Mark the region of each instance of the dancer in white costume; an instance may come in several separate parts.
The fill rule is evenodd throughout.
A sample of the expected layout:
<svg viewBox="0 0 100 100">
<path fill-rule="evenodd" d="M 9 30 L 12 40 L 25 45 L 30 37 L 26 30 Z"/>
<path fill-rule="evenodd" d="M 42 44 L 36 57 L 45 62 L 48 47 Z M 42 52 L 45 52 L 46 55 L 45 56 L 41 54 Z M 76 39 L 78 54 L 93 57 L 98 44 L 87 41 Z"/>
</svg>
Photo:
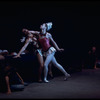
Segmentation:
<svg viewBox="0 0 100 100">
<path fill-rule="evenodd" d="M 58 46 L 54 40 L 51 34 L 46 31 L 49 31 L 52 27 L 52 22 L 47 22 L 49 23 L 44 23 L 41 25 L 40 26 L 41 31 L 39 34 L 39 31 L 37 35 L 39 36 L 38 40 L 42 48 L 43 54 L 43 56 L 47 57 L 46 58 L 44 64 L 44 82 L 50 82 L 47 80 L 48 70 L 48 66 L 51 61 L 52 63 L 55 67 L 56 67 L 62 72 L 64 73 L 65 77 L 64 81 L 65 80 L 68 80 L 66 79 L 70 77 L 70 73 L 69 75 L 62 66 L 57 62 L 55 57 L 54 57 L 56 50 L 61 52 L 65 50 L 63 49 L 58 47 Z M 52 43 L 54 46 L 55 47 L 51 46 L 50 42 L 52 42 Z"/>
</svg>

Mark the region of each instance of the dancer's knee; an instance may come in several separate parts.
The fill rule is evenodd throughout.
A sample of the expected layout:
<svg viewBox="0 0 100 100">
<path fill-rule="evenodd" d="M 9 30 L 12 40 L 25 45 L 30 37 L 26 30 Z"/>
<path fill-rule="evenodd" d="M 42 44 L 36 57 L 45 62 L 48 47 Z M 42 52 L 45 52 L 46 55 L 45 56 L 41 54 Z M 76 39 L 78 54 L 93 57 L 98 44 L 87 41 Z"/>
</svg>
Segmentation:
<svg viewBox="0 0 100 100">
<path fill-rule="evenodd" d="M 42 65 L 40 65 L 40 67 L 42 70 L 44 66 Z"/>
<path fill-rule="evenodd" d="M 44 70 L 48 71 L 48 67 L 45 63 L 44 66 Z"/>
</svg>

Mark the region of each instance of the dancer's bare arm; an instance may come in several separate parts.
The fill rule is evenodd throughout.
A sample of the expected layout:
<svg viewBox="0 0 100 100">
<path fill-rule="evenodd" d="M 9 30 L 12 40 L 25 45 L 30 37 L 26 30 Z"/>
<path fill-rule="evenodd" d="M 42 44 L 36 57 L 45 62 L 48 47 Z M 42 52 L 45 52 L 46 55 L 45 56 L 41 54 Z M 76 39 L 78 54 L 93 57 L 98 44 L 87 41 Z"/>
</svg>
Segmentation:
<svg viewBox="0 0 100 100">
<path fill-rule="evenodd" d="M 64 51 L 64 49 L 63 48 L 59 48 L 57 44 L 53 38 L 52 36 L 48 37 L 50 38 L 50 40 L 54 46 L 58 51 Z"/>
<path fill-rule="evenodd" d="M 16 56 L 13 57 L 15 58 L 20 57 L 20 55 L 27 47 L 31 41 L 31 38 L 28 38 L 25 43 L 24 45 Z"/>
<path fill-rule="evenodd" d="M 31 31 L 30 29 L 29 33 L 39 35 L 40 32 L 38 31 Z"/>
</svg>

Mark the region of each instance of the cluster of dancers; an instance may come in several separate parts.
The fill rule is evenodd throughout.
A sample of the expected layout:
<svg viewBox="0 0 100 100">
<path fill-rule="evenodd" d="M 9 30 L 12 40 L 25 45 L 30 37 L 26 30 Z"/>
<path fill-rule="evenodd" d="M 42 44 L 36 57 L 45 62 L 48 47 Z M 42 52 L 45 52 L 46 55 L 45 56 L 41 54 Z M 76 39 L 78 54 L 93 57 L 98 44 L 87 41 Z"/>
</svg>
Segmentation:
<svg viewBox="0 0 100 100">
<path fill-rule="evenodd" d="M 34 52 L 36 55 L 38 59 L 39 65 L 39 79 L 38 79 L 40 82 L 43 81 L 47 83 L 49 82 L 48 77 L 47 79 L 48 73 L 48 67 L 53 65 L 54 66 L 60 70 L 64 75 L 64 77 L 65 75 L 64 80 L 67 80 L 70 76 L 70 74 L 66 71 L 62 65 L 58 63 L 55 57 L 55 54 L 57 51 L 62 52 L 65 50 L 63 48 L 59 48 L 59 47 L 53 38 L 51 34 L 52 33 L 47 32 L 52 28 L 53 23 L 51 22 L 47 22 L 49 23 L 44 23 L 41 25 L 40 26 L 40 30 L 42 31 L 37 31 L 31 30 L 25 29 L 27 28 L 22 29 L 23 34 L 24 32 L 25 38 L 24 36 L 21 40 L 21 42 L 25 42 L 25 43 L 21 49 L 19 51 L 13 58 L 17 58 L 22 56 L 20 55 L 25 51 L 29 44 L 32 44 L 33 48 L 35 48 L 35 52 Z M 41 74 L 43 70 L 44 74 L 43 80 L 42 81 Z"/>
<path fill-rule="evenodd" d="M 32 41 L 34 47 L 35 46 L 36 48 L 36 52 L 35 50 L 40 66 L 40 70 L 41 72 L 44 66 L 44 82 L 49 82 L 47 79 L 48 71 L 48 67 L 49 63 L 51 63 L 56 67 L 65 75 L 65 79 L 63 80 L 67 80 L 68 77 L 70 77 L 70 73 L 69 75 L 65 70 L 56 60 L 55 56 L 54 56 L 56 51 L 60 51 L 61 52 L 65 50 L 63 48 L 59 48 L 57 44 L 54 40 L 52 36 L 48 31 L 52 28 L 52 22 L 47 22 L 49 23 L 44 23 L 41 25 L 40 26 L 41 31 L 39 32 L 40 31 L 35 31 L 26 29 L 22 29 L 22 32 L 24 32 L 27 38 L 25 38 L 22 40 L 26 42 L 25 43 L 24 45 L 19 52 L 14 58 L 20 57 L 20 54 L 26 49 L 30 42 L 31 43 Z M 44 62 L 43 56 L 45 57 L 45 61 Z M 52 42 L 53 46 L 49 43 Z M 41 79 L 40 80 L 41 82 Z"/>
</svg>

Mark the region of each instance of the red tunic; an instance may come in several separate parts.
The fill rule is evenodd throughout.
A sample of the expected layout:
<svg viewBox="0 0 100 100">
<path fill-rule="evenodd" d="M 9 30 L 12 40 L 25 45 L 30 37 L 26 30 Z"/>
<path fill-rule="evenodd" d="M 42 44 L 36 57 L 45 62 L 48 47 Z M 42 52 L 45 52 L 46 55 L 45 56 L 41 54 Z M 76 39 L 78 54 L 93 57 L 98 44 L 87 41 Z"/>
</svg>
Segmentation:
<svg viewBox="0 0 100 100">
<path fill-rule="evenodd" d="M 46 38 L 40 38 L 38 39 L 41 46 L 44 52 L 45 51 L 46 51 L 51 47 L 49 39 L 45 37 Z"/>
</svg>

